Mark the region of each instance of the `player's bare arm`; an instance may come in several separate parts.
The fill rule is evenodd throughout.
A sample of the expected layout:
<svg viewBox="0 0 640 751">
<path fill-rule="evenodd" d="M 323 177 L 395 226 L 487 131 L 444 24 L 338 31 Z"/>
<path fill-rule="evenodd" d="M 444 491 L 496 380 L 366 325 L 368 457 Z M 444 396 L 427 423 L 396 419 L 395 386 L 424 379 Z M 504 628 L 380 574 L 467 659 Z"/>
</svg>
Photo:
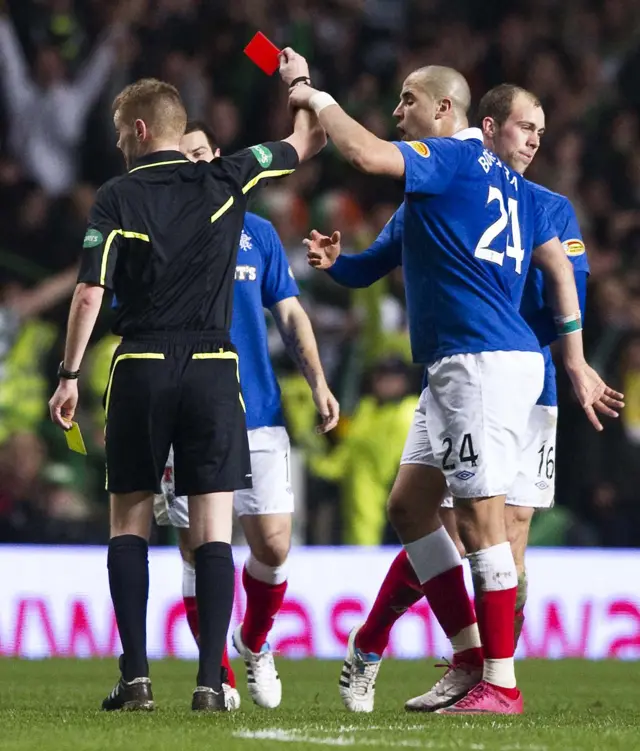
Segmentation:
<svg viewBox="0 0 640 751">
<path fill-rule="evenodd" d="M 568 259 L 558 238 L 554 238 L 534 250 L 532 261 L 543 271 L 556 318 L 564 366 L 571 379 L 576 394 L 590 421 L 598 431 L 604 429 L 596 415 L 594 410 L 611 417 L 617 417 L 619 409 L 624 406 L 623 395 L 607 386 L 596 372 L 586 362 L 583 351 L 582 330 L 579 302 L 572 265 Z"/>
<path fill-rule="evenodd" d="M 307 248 L 307 256 L 308 264 L 314 268 L 321 270 L 332 268 L 341 252 L 341 233 L 335 230 L 330 237 L 323 235 L 315 229 L 311 231 L 309 238 L 304 238 L 303 243 Z"/>
<path fill-rule="evenodd" d="M 287 350 L 310 386 L 316 406 L 322 418 L 322 423 L 318 428 L 318 432 L 325 433 L 336 427 L 339 419 L 339 404 L 328 387 L 320 359 L 316 341 L 310 321 L 298 299 L 293 296 L 278 302 L 271 310 Z"/>
<path fill-rule="evenodd" d="M 104 293 L 104 288 L 98 285 L 81 283 L 76 286 L 71 305 L 68 323 L 67 334 L 63 364 L 64 369 L 71 372 L 76 372 L 80 370 L 80 366 L 101 307 Z M 77 405 L 78 397 L 77 378 L 61 378 L 57 389 L 49 402 L 50 415 L 54 423 L 66 430 L 71 427 L 71 422 Z"/>
<path fill-rule="evenodd" d="M 291 88 L 289 102 L 291 107 L 295 109 L 303 108 L 315 112 L 318 116 L 320 123 L 339 151 L 354 167 L 366 173 L 386 175 L 400 179 L 404 176 L 405 169 L 403 156 L 396 146 L 377 137 L 348 115 L 327 93 L 318 91 L 302 82 Z M 280 71 L 283 80 L 289 85 L 298 78 L 308 77 L 308 67 L 305 59 L 289 48 L 282 51 Z"/>
</svg>

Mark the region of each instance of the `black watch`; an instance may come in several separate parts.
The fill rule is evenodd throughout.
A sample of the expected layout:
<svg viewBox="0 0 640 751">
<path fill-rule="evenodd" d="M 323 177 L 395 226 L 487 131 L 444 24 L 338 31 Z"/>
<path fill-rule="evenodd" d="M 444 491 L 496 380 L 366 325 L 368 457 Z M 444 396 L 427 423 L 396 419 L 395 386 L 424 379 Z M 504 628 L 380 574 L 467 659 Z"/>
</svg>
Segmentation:
<svg viewBox="0 0 640 751">
<path fill-rule="evenodd" d="M 71 371 L 67 370 L 64 366 L 64 361 L 61 361 L 58 368 L 57 376 L 60 379 L 74 380 L 79 378 L 80 370 L 75 371 Z"/>
<path fill-rule="evenodd" d="M 311 86 L 311 79 L 307 76 L 299 76 L 292 81 L 288 88 L 292 89 L 299 84 L 303 83 L 306 85 Z"/>
</svg>

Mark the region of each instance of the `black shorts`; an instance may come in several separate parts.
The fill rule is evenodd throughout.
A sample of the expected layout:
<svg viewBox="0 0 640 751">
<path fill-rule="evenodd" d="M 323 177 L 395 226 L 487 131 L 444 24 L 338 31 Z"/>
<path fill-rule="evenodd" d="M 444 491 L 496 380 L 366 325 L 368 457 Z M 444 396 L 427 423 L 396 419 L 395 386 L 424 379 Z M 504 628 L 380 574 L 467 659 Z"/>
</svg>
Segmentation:
<svg viewBox="0 0 640 751">
<path fill-rule="evenodd" d="M 113 493 L 144 491 L 160 492 L 160 484 L 171 445 L 174 449 L 176 495 L 191 495 L 251 488 L 251 470 L 244 407 L 239 385 L 239 367 L 237 353 L 229 341 L 177 334 L 171 337 L 124 340 L 114 353 L 109 380 L 105 394 L 106 430 L 107 490 Z"/>
</svg>

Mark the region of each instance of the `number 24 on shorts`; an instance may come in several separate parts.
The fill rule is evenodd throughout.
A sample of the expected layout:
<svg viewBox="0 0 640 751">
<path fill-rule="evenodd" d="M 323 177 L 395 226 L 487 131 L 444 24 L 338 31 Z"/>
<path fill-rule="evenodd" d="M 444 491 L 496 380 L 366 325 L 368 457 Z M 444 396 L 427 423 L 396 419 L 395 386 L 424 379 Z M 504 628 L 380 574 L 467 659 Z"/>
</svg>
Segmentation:
<svg viewBox="0 0 640 751">
<path fill-rule="evenodd" d="M 460 462 L 466 463 L 470 463 L 473 467 L 477 466 L 477 462 L 479 455 L 475 453 L 472 438 L 470 433 L 466 433 L 463 437 L 458 455 Z M 456 463 L 452 460 L 451 456 L 454 450 L 453 438 L 447 437 L 442 440 L 445 447 L 445 453 L 442 462 L 442 469 L 448 471 L 456 469 Z"/>
</svg>

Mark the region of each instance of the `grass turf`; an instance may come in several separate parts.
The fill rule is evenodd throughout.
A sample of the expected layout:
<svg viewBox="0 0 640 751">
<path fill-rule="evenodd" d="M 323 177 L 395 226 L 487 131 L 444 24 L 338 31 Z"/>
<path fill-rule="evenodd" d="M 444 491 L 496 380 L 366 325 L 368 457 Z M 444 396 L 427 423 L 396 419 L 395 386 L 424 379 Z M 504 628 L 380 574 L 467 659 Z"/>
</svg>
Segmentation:
<svg viewBox="0 0 640 751">
<path fill-rule="evenodd" d="M 230 715 L 194 715 L 189 708 L 195 677 L 195 663 L 175 661 L 153 662 L 152 673 L 157 710 L 153 713 L 102 713 L 97 709 L 117 678 L 116 661 L 51 660 L 30 662 L 4 659 L 0 661 L 0 750 L 5 751 L 88 751 L 130 749 L 137 751 L 176 751 L 201 748 L 228 751 L 315 749 L 321 746 L 376 749 L 403 748 L 462 751 L 607 751 L 640 749 L 640 684 L 636 663 L 569 661 L 556 662 L 530 661 L 518 663 L 520 684 L 525 696 L 526 715 L 522 717 L 481 717 L 459 718 L 407 713 L 402 710 L 404 700 L 430 687 L 440 674 L 423 663 L 388 660 L 383 664 L 378 682 L 375 713 L 368 715 L 347 714 L 340 702 L 337 689 L 339 662 L 278 660 L 284 691 L 283 705 L 276 711 L 259 710 L 246 696 L 243 667 L 236 663 L 243 703 L 240 711 Z"/>
</svg>

